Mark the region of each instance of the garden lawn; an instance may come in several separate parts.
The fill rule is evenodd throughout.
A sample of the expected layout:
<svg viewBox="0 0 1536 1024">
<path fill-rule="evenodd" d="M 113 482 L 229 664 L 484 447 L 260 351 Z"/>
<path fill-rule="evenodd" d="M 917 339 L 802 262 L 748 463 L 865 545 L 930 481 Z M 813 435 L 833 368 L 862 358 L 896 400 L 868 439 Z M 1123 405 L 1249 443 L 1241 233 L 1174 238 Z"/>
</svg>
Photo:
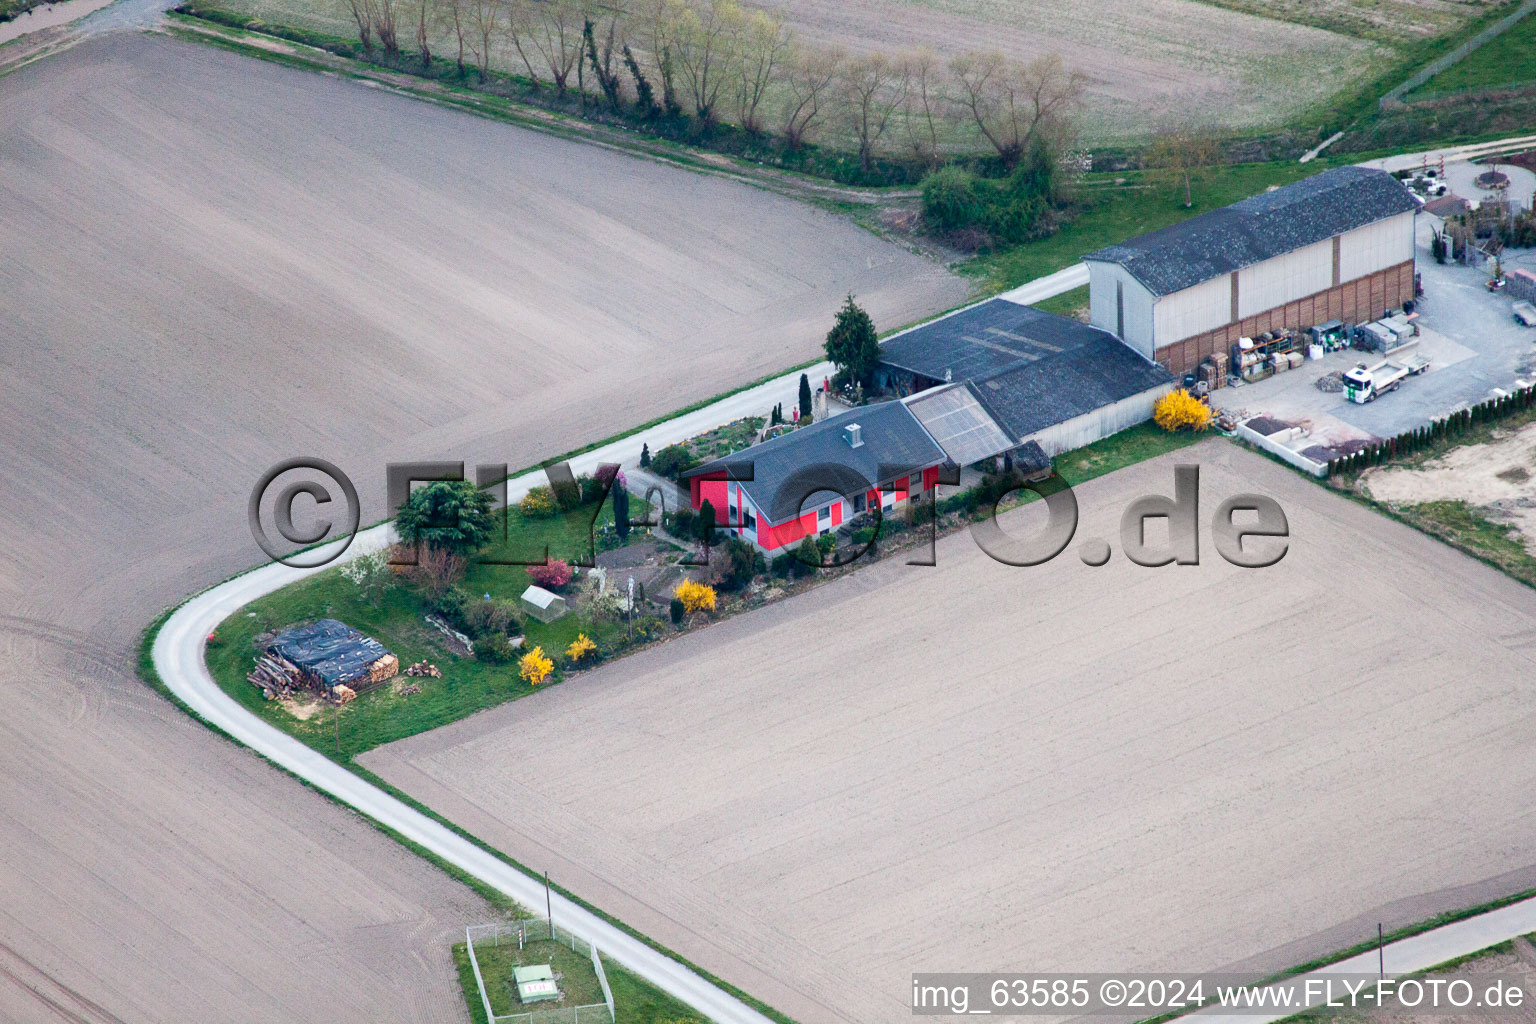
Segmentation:
<svg viewBox="0 0 1536 1024">
<path fill-rule="evenodd" d="M 360 597 L 356 587 L 334 568 L 257 600 L 224 620 L 207 650 L 208 667 L 221 688 L 264 720 L 327 754 L 344 761 L 372 747 L 437 727 L 533 691 L 519 678 L 517 664 L 491 665 L 452 653 L 442 634 L 423 620 L 428 610 L 414 589 L 400 581 L 389 587 L 375 607 Z M 252 666 L 255 635 L 319 617 L 334 617 L 375 638 L 399 658 L 402 675 L 339 708 L 324 705 L 302 721 L 277 701 L 269 701 L 245 678 Z M 549 547 L 551 557 L 592 559 L 589 537 L 595 506 L 585 505 L 567 514 L 544 520 L 526 520 L 515 507 L 508 514 L 508 538 L 485 552 L 499 557 Z M 580 631 L 602 644 L 623 632 L 620 623 L 593 622 L 574 610 L 550 625 L 528 618 L 519 610 L 527 648 L 538 645 L 559 664 L 565 649 Z M 470 593 L 515 601 L 530 582 L 525 567 L 512 565 L 473 565 L 461 585 Z M 443 673 L 442 679 L 405 677 L 405 667 L 422 660 L 434 663 Z M 612 526 L 611 503 L 604 503 L 598 529 Z M 642 518 L 647 506 L 632 498 L 631 519 Z M 400 691 L 414 682 L 421 692 L 404 697 Z"/>
</svg>

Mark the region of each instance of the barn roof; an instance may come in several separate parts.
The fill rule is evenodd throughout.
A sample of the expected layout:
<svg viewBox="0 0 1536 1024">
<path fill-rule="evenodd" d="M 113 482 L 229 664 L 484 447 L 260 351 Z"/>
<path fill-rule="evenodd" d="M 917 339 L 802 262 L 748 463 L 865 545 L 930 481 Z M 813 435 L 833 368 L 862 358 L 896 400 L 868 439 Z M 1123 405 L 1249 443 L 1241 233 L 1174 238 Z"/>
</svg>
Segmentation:
<svg viewBox="0 0 1536 1024">
<path fill-rule="evenodd" d="M 1011 448 L 1014 441 L 985 408 L 971 383 L 967 381 L 930 389 L 904 400 L 907 406 L 954 463 L 961 465 L 975 463 Z"/>
<path fill-rule="evenodd" d="M 816 492 L 833 491 L 849 496 L 917 470 L 947 461 L 945 453 L 903 402 L 888 402 L 858 408 L 795 430 L 689 471 L 687 477 L 729 473 L 773 525 L 798 516 L 806 499 Z M 855 448 L 846 440 L 846 429 L 857 425 L 861 443 Z M 716 512 L 724 519 L 724 509 Z"/>
<path fill-rule="evenodd" d="M 266 648 L 323 682 L 327 689 L 365 678 L 371 664 L 390 655 L 389 651 L 378 641 L 335 619 L 323 618 L 306 625 L 289 628 L 277 634 Z"/>
<path fill-rule="evenodd" d="M 883 345 L 881 363 L 932 378 L 970 384 L 968 391 L 1013 441 L 1171 381 L 1171 375 L 1105 331 L 1072 319 L 999 298 L 983 303 L 892 338 Z M 909 401 L 924 402 L 925 391 Z"/>
<path fill-rule="evenodd" d="M 1089 254 L 1083 259 L 1119 264 L 1156 296 L 1166 295 L 1385 218 L 1417 209 L 1417 201 L 1402 183 L 1384 171 L 1346 165 Z"/>
</svg>

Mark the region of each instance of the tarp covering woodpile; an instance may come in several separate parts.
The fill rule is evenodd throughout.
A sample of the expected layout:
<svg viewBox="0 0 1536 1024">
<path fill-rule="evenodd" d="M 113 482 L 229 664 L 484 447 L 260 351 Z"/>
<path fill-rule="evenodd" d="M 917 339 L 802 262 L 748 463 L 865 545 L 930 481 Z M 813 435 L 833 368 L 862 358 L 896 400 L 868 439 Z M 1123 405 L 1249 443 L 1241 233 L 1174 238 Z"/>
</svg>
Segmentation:
<svg viewBox="0 0 1536 1024">
<path fill-rule="evenodd" d="M 393 677 L 398 670 L 398 659 L 376 640 L 337 620 L 320 619 L 308 624 L 290 628 L 277 634 L 268 646 L 267 651 L 292 665 L 312 684 L 327 692 L 344 685 L 357 690 Z"/>
</svg>

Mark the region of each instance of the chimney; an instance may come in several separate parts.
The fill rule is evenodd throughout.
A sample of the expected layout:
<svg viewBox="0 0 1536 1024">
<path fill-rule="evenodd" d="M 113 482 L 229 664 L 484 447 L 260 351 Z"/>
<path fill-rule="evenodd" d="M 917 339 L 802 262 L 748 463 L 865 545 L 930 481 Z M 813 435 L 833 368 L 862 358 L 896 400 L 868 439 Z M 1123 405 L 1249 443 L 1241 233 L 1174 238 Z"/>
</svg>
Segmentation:
<svg viewBox="0 0 1536 1024">
<path fill-rule="evenodd" d="M 844 433 L 845 439 L 851 448 L 857 448 L 863 445 L 861 437 L 861 427 L 857 424 L 852 424 L 844 427 Z"/>
</svg>

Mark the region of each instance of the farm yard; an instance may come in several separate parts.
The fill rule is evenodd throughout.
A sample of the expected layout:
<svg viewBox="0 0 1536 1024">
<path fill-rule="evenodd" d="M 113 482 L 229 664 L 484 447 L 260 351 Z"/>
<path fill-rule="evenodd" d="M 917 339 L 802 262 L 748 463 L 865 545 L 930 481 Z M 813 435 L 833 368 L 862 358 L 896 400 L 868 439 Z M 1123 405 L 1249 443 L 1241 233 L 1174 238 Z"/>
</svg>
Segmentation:
<svg viewBox="0 0 1536 1024">
<path fill-rule="evenodd" d="M 1071 549 L 1046 566 L 1019 570 L 990 561 L 964 533 L 940 541 L 937 569 L 912 568 L 891 559 L 803 595 L 589 673 L 561 687 L 361 756 L 361 764 L 514 857 L 546 864 L 564 886 L 800 1021 L 891 1019 L 908 1011 L 910 972 L 1020 963 L 1039 970 L 1279 969 L 1437 913 L 1536 885 L 1536 865 L 1524 851 L 1535 771 L 1524 753 L 1536 704 L 1528 689 L 1536 617 L 1529 590 L 1492 569 L 1233 445 L 1214 440 L 1078 486 L 1082 538 L 1117 537 L 1120 512 L 1138 495 L 1170 492 L 1174 463 L 1200 464 L 1202 515 L 1235 492 L 1266 493 L 1283 507 L 1291 529 L 1287 556 L 1267 570 L 1236 570 L 1204 544 L 1200 566 L 1142 570 L 1119 557 L 1092 570 Z M 532 776 L 517 764 L 534 736 L 546 761 L 583 769 Z M 1013 533 L 1038 528 L 1030 505 L 1002 522 Z"/>
<path fill-rule="evenodd" d="M 436 457 L 526 466 L 814 356 L 829 316 L 852 290 L 893 326 L 959 303 L 969 291 L 962 279 L 829 213 L 737 185 L 595 149 L 574 160 L 569 142 L 442 110 L 378 90 L 149 35 L 96 37 L 5 77 L 0 93 L 0 356 L 6 379 L 0 417 L 8 457 L 0 467 L 0 686 L 8 710 L 0 730 L 0 810 L 6 874 L 6 968 L 29 986 L 0 986 L 0 1019 L 34 1020 L 40 991 L 94 1020 L 82 997 L 126 1020 L 449 1020 L 464 1012 L 448 954 L 456 931 L 494 912 L 484 899 L 361 820 L 187 717 L 136 678 L 140 632 L 168 605 L 264 560 L 245 523 L 249 488 L 276 460 L 319 453 L 355 476 L 365 523 L 383 517 L 385 462 Z"/>
</svg>

